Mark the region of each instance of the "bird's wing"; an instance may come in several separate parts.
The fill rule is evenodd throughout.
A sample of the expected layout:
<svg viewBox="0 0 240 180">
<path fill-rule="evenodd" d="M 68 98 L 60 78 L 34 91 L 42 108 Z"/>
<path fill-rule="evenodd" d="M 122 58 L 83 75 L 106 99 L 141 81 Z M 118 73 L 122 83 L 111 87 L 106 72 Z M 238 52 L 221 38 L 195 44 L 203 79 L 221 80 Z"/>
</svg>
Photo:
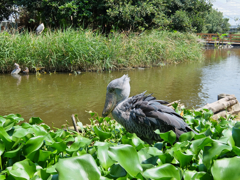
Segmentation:
<svg viewBox="0 0 240 180">
<path fill-rule="evenodd" d="M 43 26 L 41 25 L 39 25 L 36 30 L 36 32 L 41 32 L 43 30 Z"/>
<path fill-rule="evenodd" d="M 182 117 L 171 108 L 166 106 L 162 105 L 160 100 L 156 100 L 156 98 L 150 95 L 146 95 L 143 93 L 138 95 L 137 95 L 130 98 L 128 103 L 130 104 L 130 113 L 131 117 L 136 123 L 141 124 L 152 127 L 153 129 L 157 129 L 161 127 L 161 126 L 165 126 L 171 129 L 175 128 L 181 131 L 188 131 L 186 128 L 189 126 L 184 122 Z"/>
</svg>

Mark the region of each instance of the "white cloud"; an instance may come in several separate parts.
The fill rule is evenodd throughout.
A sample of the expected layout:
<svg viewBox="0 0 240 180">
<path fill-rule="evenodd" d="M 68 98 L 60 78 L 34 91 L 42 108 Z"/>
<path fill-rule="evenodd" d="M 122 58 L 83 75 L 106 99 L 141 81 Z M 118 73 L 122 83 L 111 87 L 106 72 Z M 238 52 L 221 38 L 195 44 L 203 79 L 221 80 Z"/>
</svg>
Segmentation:
<svg viewBox="0 0 240 180">
<path fill-rule="evenodd" d="M 240 21 L 237 22 L 233 19 L 239 17 L 240 19 L 240 0 L 215 0 L 215 2 L 213 2 L 213 8 L 218 9 L 218 11 L 223 12 L 224 17 L 229 18 L 229 21 L 231 25 L 233 25 L 240 24 Z"/>
</svg>

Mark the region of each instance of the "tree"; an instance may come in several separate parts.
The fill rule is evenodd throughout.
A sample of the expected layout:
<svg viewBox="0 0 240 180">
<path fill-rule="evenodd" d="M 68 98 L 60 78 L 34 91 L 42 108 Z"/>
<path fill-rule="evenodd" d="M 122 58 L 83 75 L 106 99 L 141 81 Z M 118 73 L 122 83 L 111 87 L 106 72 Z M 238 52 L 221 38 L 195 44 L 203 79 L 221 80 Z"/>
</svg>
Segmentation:
<svg viewBox="0 0 240 180">
<path fill-rule="evenodd" d="M 2 21 L 4 19 L 8 19 L 10 15 L 14 12 L 16 11 L 13 9 L 13 2 L 10 0 L 1 0 L 0 3 L 0 21 Z"/>
<path fill-rule="evenodd" d="M 228 32 L 230 28 L 229 19 L 223 17 L 223 13 L 218 11 L 219 10 L 213 9 L 212 9 L 206 18 L 206 28 L 208 33 L 224 33 Z"/>
<path fill-rule="evenodd" d="M 167 11 L 164 13 L 169 17 L 171 17 L 173 21 L 171 25 L 172 29 L 180 31 L 186 31 L 184 30 L 195 32 L 201 32 L 203 29 L 205 20 L 207 13 L 211 10 L 212 6 L 211 2 L 210 1 L 202 0 L 169 0 L 166 7 Z M 182 22 L 184 26 L 179 25 L 179 22 Z"/>
</svg>

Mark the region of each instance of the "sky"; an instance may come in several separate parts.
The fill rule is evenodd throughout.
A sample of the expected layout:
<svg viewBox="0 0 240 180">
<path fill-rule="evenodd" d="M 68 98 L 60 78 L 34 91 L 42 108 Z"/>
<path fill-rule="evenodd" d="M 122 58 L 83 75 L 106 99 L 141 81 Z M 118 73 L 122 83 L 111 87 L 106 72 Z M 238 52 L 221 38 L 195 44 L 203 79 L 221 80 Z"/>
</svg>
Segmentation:
<svg viewBox="0 0 240 180">
<path fill-rule="evenodd" d="M 229 23 L 232 25 L 236 25 L 240 24 L 240 0 L 213 0 L 212 5 L 213 3 L 213 8 L 218 9 L 218 11 L 223 12 L 224 17 L 229 18 Z M 234 19 L 235 18 L 239 18 L 239 21 L 236 22 Z"/>
</svg>

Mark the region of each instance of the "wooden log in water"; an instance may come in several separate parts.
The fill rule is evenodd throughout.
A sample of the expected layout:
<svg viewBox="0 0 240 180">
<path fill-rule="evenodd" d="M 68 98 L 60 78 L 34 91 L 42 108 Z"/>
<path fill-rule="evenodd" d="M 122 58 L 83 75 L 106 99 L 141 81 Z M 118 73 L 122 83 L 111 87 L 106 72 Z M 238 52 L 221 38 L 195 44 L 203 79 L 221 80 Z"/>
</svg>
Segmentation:
<svg viewBox="0 0 240 180">
<path fill-rule="evenodd" d="M 199 110 L 205 109 L 209 109 L 209 110 L 213 111 L 214 114 L 220 111 L 227 109 L 227 108 L 232 106 L 238 103 L 238 102 L 235 96 L 233 95 L 229 95 L 217 101 L 206 105 L 198 109 Z"/>
<path fill-rule="evenodd" d="M 220 94 L 218 95 L 218 99 L 217 101 L 206 105 L 196 110 L 210 109 L 209 110 L 213 111 L 214 114 L 212 118 L 217 120 L 220 116 L 225 117 L 228 115 L 238 115 L 240 112 L 240 105 L 238 101 L 235 96 L 235 95 L 224 94 Z"/>
</svg>

